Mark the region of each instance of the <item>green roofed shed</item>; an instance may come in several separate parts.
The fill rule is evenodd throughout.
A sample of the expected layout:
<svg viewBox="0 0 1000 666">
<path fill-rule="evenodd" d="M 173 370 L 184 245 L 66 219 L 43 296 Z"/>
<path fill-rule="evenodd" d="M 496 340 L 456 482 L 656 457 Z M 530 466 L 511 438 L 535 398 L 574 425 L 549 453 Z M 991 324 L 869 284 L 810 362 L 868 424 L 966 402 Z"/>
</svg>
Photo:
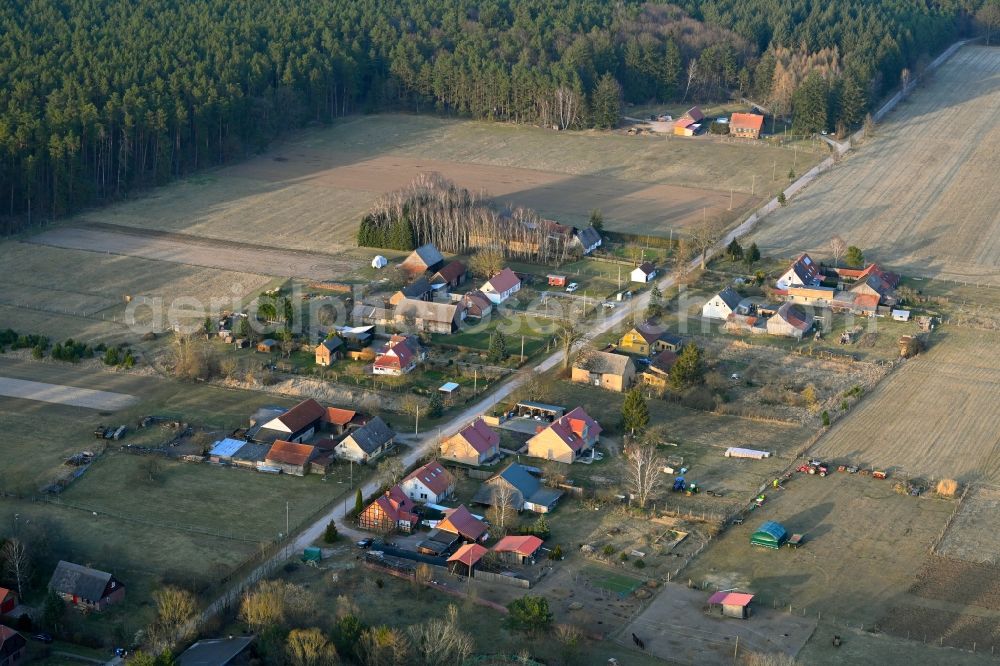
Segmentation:
<svg viewBox="0 0 1000 666">
<path fill-rule="evenodd" d="M 751 545 L 755 545 L 773 549 L 779 549 L 788 538 L 787 530 L 779 523 L 772 521 L 767 521 L 760 526 L 752 535 L 750 541 Z"/>
<path fill-rule="evenodd" d="M 305 563 L 306 562 L 310 561 L 317 562 L 321 561 L 322 557 L 322 550 L 318 547 L 306 547 L 304 551 L 302 559 Z"/>
</svg>

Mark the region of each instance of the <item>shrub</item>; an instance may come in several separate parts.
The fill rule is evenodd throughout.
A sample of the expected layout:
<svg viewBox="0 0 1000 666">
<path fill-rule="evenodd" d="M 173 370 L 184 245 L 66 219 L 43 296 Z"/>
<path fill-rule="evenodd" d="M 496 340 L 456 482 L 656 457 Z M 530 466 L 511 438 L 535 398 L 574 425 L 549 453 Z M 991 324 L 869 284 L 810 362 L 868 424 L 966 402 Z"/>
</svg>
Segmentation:
<svg viewBox="0 0 1000 666">
<path fill-rule="evenodd" d="M 625 552 L 621 552 L 619 556 L 619 559 L 623 562 L 625 562 L 629 560 L 629 555 Z"/>
<path fill-rule="evenodd" d="M 637 568 L 641 569 L 645 567 L 646 565 L 643 559 L 636 559 L 634 562 L 634 566 Z"/>
<path fill-rule="evenodd" d="M 830 415 L 825 409 L 822 413 L 822 424 L 825 428 L 830 426 Z"/>
<path fill-rule="evenodd" d="M 324 543 L 334 543 L 338 539 L 339 535 L 335 521 L 331 520 L 326 527 L 324 533 Z"/>
<path fill-rule="evenodd" d="M 560 545 L 556 545 L 550 552 L 548 558 L 549 559 L 554 561 L 558 560 L 562 560 L 564 556 L 563 551 Z"/>
<path fill-rule="evenodd" d="M 604 547 L 602 551 L 604 555 L 609 557 L 613 555 L 615 551 L 615 549 L 613 545 L 609 544 Z"/>
<path fill-rule="evenodd" d="M 42 359 L 44 355 L 44 348 L 38 345 L 32 348 L 32 357 L 37 360 Z"/>
<path fill-rule="evenodd" d="M 936 486 L 936 492 L 939 496 L 952 498 L 957 494 L 958 486 L 957 482 L 952 479 L 941 479 Z"/>
</svg>

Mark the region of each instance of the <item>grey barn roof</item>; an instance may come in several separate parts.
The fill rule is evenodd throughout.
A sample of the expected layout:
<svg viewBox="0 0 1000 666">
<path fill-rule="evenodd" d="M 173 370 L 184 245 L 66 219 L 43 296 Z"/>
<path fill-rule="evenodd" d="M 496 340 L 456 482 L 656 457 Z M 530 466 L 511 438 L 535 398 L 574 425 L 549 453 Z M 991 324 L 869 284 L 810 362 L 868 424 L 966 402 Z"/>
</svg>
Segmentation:
<svg viewBox="0 0 1000 666">
<path fill-rule="evenodd" d="M 583 355 L 575 362 L 574 367 L 582 368 L 591 372 L 602 374 L 623 375 L 628 367 L 632 362 L 630 358 L 624 355 L 600 351 L 595 351 Z"/>
<path fill-rule="evenodd" d="M 561 497 L 563 493 L 561 491 L 543 487 L 540 480 L 528 472 L 526 467 L 517 463 L 513 463 L 493 478 L 501 477 L 520 492 L 524 500 L 532 503 L 546 506 L 550 505 Z M 493 488 L 488 481 L 480 487 L 472 500 L 478 504 L 493 505 Z"/>
<path fill-rule="evenodd" d="M 601 241 L 601 238 L 599 232 L 591 226 L 579 229 L 577 232 L 577 236 L 584 248 L 588 248 L 593 246 Z"/>
<path fill-rule="evenodd" d="M 350 437 L 364 452 L 370 454 L 376 451 L 393 438 L 394 434 L 389 427 L 380 417 L 376 416 L 365 425 L 354 431 Z"/>
<path fill-rule="evenodd" d="M 727 287 L 719 292 L 718 296 L 731 310 L 735 310 L 743 299 L 743 297 L 733 289 L 731 287 Z"/>
<path fill-rule="evenodd" d="M 61 593 L 76 596 L 89 601 L 95 602 L 101 600 L 108 585 L 112 578 L 112 574 L 93 569 L 65 561 L 60 561 L 53 574 L 49 584 L 51 590 Z"/>
<path fill-rule="evenodd" d="M 197 642 L 180 655 L 178 662 L 179 666 L 226 666 L 253 642 L 255 636 L 248 636 L 201 640 Z"/>
</svg>

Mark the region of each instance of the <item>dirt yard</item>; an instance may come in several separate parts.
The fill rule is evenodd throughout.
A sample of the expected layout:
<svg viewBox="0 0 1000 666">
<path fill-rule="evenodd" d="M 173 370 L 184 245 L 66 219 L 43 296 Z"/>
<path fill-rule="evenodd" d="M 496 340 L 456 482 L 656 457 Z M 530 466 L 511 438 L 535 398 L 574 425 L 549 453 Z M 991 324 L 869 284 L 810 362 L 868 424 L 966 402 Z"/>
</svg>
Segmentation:
<svg viewBox="0 0 1000 666">
<path fill-rule="evenodd" d="M 1000 552 L 1000 535 L 995 528 L 996 518 L 1000 509 L 1000 488 L 994 486 L 976 485 L 966 493 L 952 522 L 936 550 L 937 554 L 974 563 L 996 563 Z"/>
<path fill-rule="evenodd" d="M 756 609 L 748 621 L 722 617 L 716 613 L 710 614 L 705 611 L 709 592 L 693 589 L 677 584 L 667 584 L 652 603 L 626 627 L 619 641 L 630 642 L 633 634 L 640 638 L 652 654 L 682 664 L 708 664 L 729 665 L 734 663 L 734 655 L 752 652 L 768 654 L 783 653 L 793 656 L 799 652 L 814 630 L 816 623 L 815 618 L 806 618 L 767 608 Z"/>
<path fill-rule="evenodd" d="M 906 362 L 831 429 L 812 451 L 815 455 L 840 461 L 884 467 L 896 475 L 921 476 L 930 480 L 952 478 L 962 484 L 1000 481 L 1000 442 L 996 439 L 1000 428 L 1000 359 L 992 352 L 1000 343 L 1000 333 L 949 328 L 936 334 L 935 343 L 927 353 Z"/>
<path fill-rule="evenodd" d="M 864 250 L 868 259 L 884 262 L 906 274 L 1000 284 L 1000 188 L 996 188 L 996 165 L 1000 155 L 1000 47 L 967 46 L 956 54 L 875 130 L 877 135 L 842 164 L 820 178 L 785 208 L 768 217 L 754 239 L 764 252 L 795 254 L 804 250 L 829 259 L 827 245 L 833 233 Z"/>
</svg>

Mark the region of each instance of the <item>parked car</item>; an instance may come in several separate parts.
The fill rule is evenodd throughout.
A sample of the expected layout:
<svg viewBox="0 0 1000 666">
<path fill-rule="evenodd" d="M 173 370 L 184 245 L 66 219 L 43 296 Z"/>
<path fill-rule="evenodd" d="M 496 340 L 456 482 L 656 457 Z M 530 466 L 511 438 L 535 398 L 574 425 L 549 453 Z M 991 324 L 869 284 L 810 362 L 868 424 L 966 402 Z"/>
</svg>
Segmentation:
<svg viewBox="0 0 1000 666">
<path fill-rule="evenodd" d="M 366 549 L 371 547 L 374 541 L 374 538 L 365 538 L 355 543 L 359 548 Z"/>
<path fill-rule="evenodd" d="M 32 639 L 46 644 L 49 644 L 53 642 L 53 638 L 50 634 L 46 633 L 38 633 L 30 635 Z"/>
<path fill-rule="evenodd" d="M 579 287 L 578 283 L 573 282 L 568 285 L 567 286 L 565 291 L 568 293 L 572 293 L 576 291 Z"/>
<path fill-rule="evenodd" d="M 612 302 L 605 302 L 601 305 L 606 309 L 614 309 L 616 306 L 616 304 Z"/>
</svg>

